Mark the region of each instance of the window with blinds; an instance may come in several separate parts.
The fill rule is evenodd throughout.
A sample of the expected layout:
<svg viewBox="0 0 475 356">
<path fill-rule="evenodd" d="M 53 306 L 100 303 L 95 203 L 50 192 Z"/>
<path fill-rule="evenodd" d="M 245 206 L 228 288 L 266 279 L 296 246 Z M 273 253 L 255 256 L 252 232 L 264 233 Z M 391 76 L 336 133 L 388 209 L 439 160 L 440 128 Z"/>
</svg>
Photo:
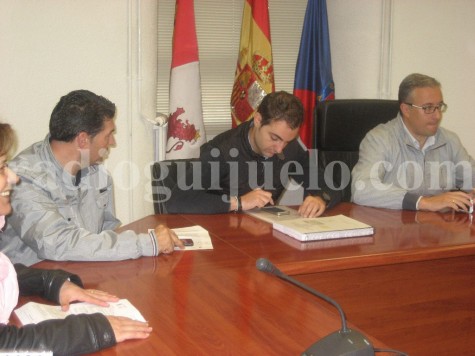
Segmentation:
<svg viewBox="0 0 475 356">
<path fill-rule="evenodd" d="M 202 94 L 203 114 L 208 139 L 231 127 L 230 99 L 233 84 L 239 45 L 243 6 L 243 0 L 195 0 L 195 17 L 199 51 Z M 284 0 L 268 0 L 271 26 L 271 37 L 273 54 L 275 82 L 276 90 L 284 90 L 292 92 L 297 58 L 303 22 L 307 1 L 303 0 L 292 1 Z M 157 112 L 168 115 L 169 83 L 175 4 L 175 0 L 158 0 L 158 69 L 157 92 Z"/>
</svg>

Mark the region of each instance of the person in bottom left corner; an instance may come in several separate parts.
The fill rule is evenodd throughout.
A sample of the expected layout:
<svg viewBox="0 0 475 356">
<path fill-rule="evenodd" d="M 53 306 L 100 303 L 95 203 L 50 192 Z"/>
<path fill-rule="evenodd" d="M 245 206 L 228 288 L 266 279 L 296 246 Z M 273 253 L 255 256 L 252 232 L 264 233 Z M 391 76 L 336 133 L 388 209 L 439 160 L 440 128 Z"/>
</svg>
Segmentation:
<svg viewBox="0 0 475 356">
<path fill-rule="evenodd" d="M 0 251 L 0 348 L 1 352 L 12 351 L 24 351 L 33 352 L 52 351 L 54 355 L 65 355 L 91 353 L 114 345 L 119 342 L 129 339 L 146 339 L 150 334 L 152 329 L 148 324 L 123 317 L 105 316 L 99 313 L 87 315 L 71 315 L 63 319 L 44 321 L 40 323 L 18 327 L 8 324 L 10 316 L 18 301 L 19 294 L 26 295 L 33 294 L 40 295 L 51 301 L 59 303 L 63 310 L 68 310 L 70 302 L 79 301 L 91 303 L 102 306 L 107 306 L 109 302 L 113 302 L 119 300 L 116 296 L 101 291 L 84 289 L 81 281 L 78 276 L 62 270 L 45 270 L 28 267 L 21 264 L 14 264 Z M 0 230 L 5 225 L 5 216 L 11 212 L 10 193 L 19 178 L 7 167 L 7 157 L 11 150 L 15 141 L 15 135 L 9 124 L 0 123 Z"/>
</svg>

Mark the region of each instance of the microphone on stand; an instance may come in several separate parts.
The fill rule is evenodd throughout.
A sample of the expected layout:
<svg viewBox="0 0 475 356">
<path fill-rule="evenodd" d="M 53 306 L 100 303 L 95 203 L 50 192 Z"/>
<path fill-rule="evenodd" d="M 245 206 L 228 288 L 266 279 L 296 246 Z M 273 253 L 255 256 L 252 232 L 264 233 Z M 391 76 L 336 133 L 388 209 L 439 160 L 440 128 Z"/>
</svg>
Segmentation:
<svg viewBox="0 0 475 356">
<path fill-rule="evenodd" d="M 301 288 L 315 296 L 324 300 L 335 307 L 339 312 L 342 324 L 341 329 L 328 335 L 322 339 L 316 342 L 303 352 L 303 356 L 311 355 L 320 356 L 375 356 L 375 351 L 370 341 L 364 335 L 357 331 L 348 328 L 344 312 L 339 304 L 335 300 L 307 286 L 282 272 L 268 260 L 264 258 L 259 258 L 256 263 L 256 267 L 258 270 L 272 274 L 284 280 Z"/>
</svg>

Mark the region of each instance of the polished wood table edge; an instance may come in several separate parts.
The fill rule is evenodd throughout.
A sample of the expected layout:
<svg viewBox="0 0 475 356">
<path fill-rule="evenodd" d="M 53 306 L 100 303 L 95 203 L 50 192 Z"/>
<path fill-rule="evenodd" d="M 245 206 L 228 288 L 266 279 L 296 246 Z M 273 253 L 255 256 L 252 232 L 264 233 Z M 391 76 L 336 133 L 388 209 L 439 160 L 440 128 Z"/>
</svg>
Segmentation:
<svg viewBox="0 0 475 356">
<path fill-rule="evenodd" d="M 372 254 L 347 256 L 332 258 L 286 262 L 279 262 L 275 263 L 279 269 L 290 275 L 294 275 L 343 270 L 348 269 L 380 266 L 423 261 L 475 255 L 475 244 L 465 244 L 461 245 L 455 245 L 438 247 L 413 249 L 383 252 Z M 256 260 L 262 256 L 257 256 L 250 254 L 231 240 L 224 239 L 211 231 L 209 231 L 213 238 L 217 238 L 226 244 L 248 257 Z M 189 222 L 189 225 L 195 225 L 194 216 L 199 214 L 173 214 L 172 216 L 184 221 Z M 151 214 L 140 220 L 156 221 L 159 220 L 164 216 L 160 214 Z M 258 218 L 242 213 L 245 216 L 261 222 Z M 128 225 L 121 227 L 120 231 L 126 229 Z"/>
<path fill-rule="evenodd" d="M 416 247 L 399 250 L 376 251 L 368 253 L 362 252 L 361 254 L 353 255 L 344 255 L 332 257 L 319 256 L 319 257 L 286 262 L 285 259 L 275 263 L 283 272 L 292 275 L 347 269 L 378 266 L 421 261 L 475 255 L 475 243 L 426 247 Z M 149 224 L 159 222 L 167 222 L 170 218 L 170 222 L 179 221 L 181 226 L 190 225 L 196 225 L 207 214 L 176 214 L 168 215 L 152 214 L 140 220 Z M 245 249 L 240 246 L 241 242 L 221 237 L 219 233 L 215 233 L 212 229 L 208 229 L 211 236 L 220 240 L 224 243 L 238 250 L 243 254 L 249 257 L 256 259 L 267 256 L 262 256 Z M 241 215 L 247 219 L 251 219 L 263 223 L 272 225 L 257 218 L 244 213 L 233 215 L 236 216 Z M 344 213 L 353 204 L 347 203 L 340 203 Z M 406 211 L 397 213 L 409 215 L 411 213 Z M 118 230 L 123 230 L 134 223 L 122 227 Z M 364 206 L 363 209 L 369 209 Z"/>
<path fill-rule="evenodd" d="M 376 255 L 352 256 L 338 258 L 296 262 L 286 262 L 276 263 L 279 268 L 286 274 L 293 275 L 342 270 L 357 268 L 371 267 L 423 261 L 475 255 L 475 245 L 455 245 L 441 248 L 430 249 L 412 250 L 382 253 Z"/>
</svg>

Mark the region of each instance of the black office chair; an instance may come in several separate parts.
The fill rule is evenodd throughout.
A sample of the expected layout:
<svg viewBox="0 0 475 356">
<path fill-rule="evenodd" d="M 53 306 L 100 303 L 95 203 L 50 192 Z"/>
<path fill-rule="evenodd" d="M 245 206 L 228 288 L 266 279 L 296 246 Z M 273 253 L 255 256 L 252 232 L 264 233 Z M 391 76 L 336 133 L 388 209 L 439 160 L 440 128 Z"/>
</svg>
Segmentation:
<svg viewBox="0 0 475 356">
<path fill-rule="evenodd" d="M 315 111 L 315 117 L 314 148 L 318 149 L 318 167 L 325 170 L 328 166 L 326 173 L 326 179 L 332 178 L 335 188 L 342 188 L 342 201 L 351 201 L 351 172 L 359 157 L 359 146 L 366 133 L 379 124 L 384 123 L 395 117 L 399 109 L 398 101 L 394 100 L 366 99 L 341 99 L 337 100 L 318 102 Z"/>
<path fill-rule="evenodd" d="M 164 214 L 168 213 L 166 206 L 166 203 L 170 198 L 172 190 L 178 183 L 181 186 L 189 185 L 193 182 L 185 182 L 186 171 L 196 159 L 179 159 L 177 160 L 166 160 L 153 163 L 151 167 L 151 175 L 152 193 L 154 209 L 155 214 Z"/>
</svg>

